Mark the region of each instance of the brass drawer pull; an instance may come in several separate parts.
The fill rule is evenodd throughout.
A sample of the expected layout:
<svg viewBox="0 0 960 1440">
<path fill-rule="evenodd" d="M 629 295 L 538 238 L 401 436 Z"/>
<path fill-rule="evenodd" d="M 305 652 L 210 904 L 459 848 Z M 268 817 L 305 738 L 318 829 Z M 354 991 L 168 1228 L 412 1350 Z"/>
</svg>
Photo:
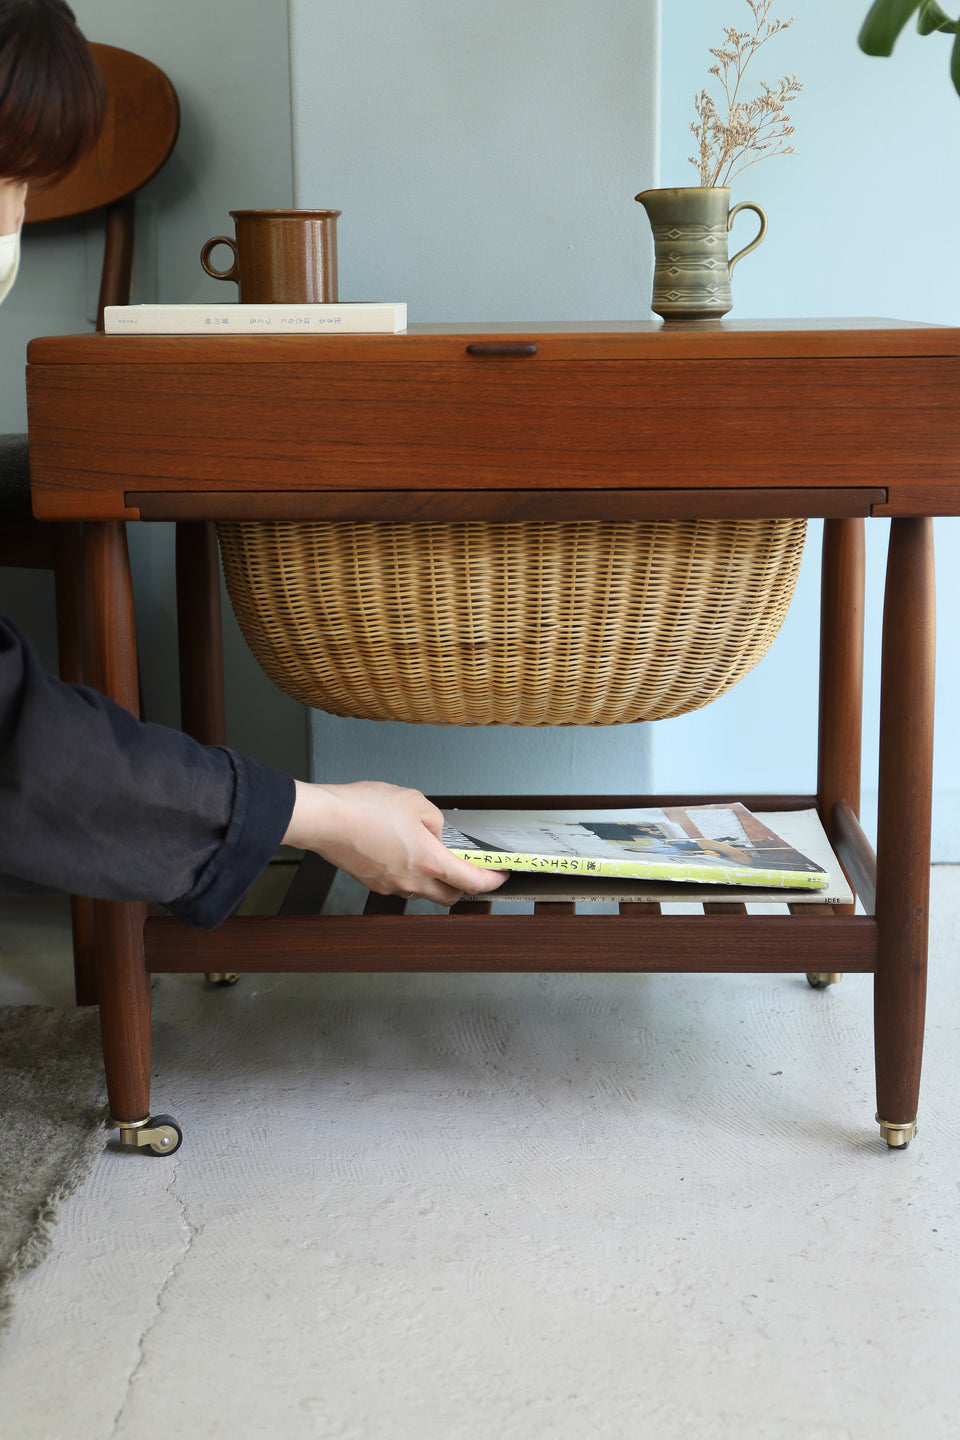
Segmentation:
<svg viewBox="0 0 960 1440">
<path fill-rule="evenodd" d="M 496 341 L 498 342 L 472 342 L 467 344 L 466 353 L 475 356 L 523 357 L 537 355 L 539 346 L 535 343 L 524 342 Z"/>
</svg>

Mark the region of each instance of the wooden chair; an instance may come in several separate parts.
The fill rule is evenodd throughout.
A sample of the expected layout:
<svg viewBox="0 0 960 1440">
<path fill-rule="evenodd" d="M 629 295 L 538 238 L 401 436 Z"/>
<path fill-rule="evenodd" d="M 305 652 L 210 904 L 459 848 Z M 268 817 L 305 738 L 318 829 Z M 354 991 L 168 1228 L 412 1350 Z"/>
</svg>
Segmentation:
<svg viewBox="0 0 960 1440">
<path fill-rule="evenodd" d="M 172 151 L 179 131 L 179 102 L 171 82 L 157 66 L 136 54 L 110 46 L 95 44 L 91 46 L 105 80 L 108 100 L 104 127 L 96 148 L 57 183 L 31 185 L 24 224 L 30 226 L 104 211 L 105 240 L 96 329 L 103 330 L 104 306 L 130 302 L 134 233 L 134 201 L 136 192 L 160 170 Z M 83 682 L 85 672 L 82 612 L 81 563 L 82 527 L 80 523 L 47 524 L 34 519 L 31 510 L 29 455 L 26 435 L 0 436 L 0 565 L 53 570 L 55 579 L 59 666 L 61 677 L 71 683 Z M 95 1003 L 97 994 L 93 936 L 92 903 L 84 897 L 71 898 L 77 1003 Z"/>
</svg>

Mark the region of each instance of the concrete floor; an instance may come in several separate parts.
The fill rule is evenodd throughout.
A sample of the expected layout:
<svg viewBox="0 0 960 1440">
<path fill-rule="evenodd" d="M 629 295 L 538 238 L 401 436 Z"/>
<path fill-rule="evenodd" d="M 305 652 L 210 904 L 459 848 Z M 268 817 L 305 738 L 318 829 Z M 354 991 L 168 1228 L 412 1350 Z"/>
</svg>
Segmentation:
<svg viewBox="0 0 960 1440">
<path fill-rule="evenodd" d="M 156 993 L 154 1102 L 184 1123 L 184 1147 L 170 1160 L 105 1152 L 86 1186 L 63 1210 L 53 1256 L 21 1285 L 14 1326 L 0 1343 L 0 1433 L 21 1440 L 204 1440 L 208 1437 L 349 1440 L 894 1440 L 953 1440 L 960 1430 L 960 1120 L 954 1096 L 960 1051 L 960 983 L 956 969 L 960 869 L 933 870 L 933 959 L 920 1137 L 905 1154 L 881 1146 L 873 1122 L 870 978 L 852 976 L 829 992 L 811 992 L 802 977 L 630 976 L 248 977 L 232 990 L 209 991 L 194 977 L 164 977 Z M 68 1000 L 63 925 L 36 925 L 27 908 L 5 914 L 0 1003 Z"/>
</svg>

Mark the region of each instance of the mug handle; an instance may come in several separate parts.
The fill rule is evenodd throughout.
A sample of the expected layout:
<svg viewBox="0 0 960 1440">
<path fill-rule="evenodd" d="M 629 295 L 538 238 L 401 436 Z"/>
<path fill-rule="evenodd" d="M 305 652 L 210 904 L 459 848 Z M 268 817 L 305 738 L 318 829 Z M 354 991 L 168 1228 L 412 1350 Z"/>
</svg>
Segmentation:
<svg viewBox="0 0 960 1440">
<path fill-rule="evenodd" d="M 728 217 L 727 230 L 731 230 L 734 218 L 740 210 L 753 210 L 760 218 L 761 224 L 760 229 L 753 241 L 735 254 L 729 261 L 728 271 L 731 275 L 735 265 L 740 259 L 758 246 L 765 236 L 768 227 L 767 216 L 761 207 L 753 202 L 742 202 L 730 210 Z"/>
<path fill-rule="evenodd" d="M 234 240 L 226 236 L 218 236 L 210 239 L 203 245 L 200 254 L 201 265 L 205 272 L 213 278 L 221 280 L 234 280 L 239 284 L 239 269 L 237 248 Z M 222 244 L 227 246 L 232 250 L 233 260 L 231 267 L 227 270 L 218 270 L 209 261 L 210 254 L 215 247 Z"/>
</svg>

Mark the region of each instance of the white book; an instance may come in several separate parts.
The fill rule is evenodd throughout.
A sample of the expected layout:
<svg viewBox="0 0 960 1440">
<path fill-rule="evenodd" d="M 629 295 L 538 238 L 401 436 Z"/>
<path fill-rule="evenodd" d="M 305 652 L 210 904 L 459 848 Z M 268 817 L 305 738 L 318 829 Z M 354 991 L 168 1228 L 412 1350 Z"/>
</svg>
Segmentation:
<svg viewBox="0 0 960 1440">
<path fill-rule="evenodd" d="M 149 304 L 105 307 L 104 329 L 106 334 L 208 334 L 399 333 L 407 328 L 407 306 L 405 302 L 356 302 L 324 304 Z"/>
</svg>

